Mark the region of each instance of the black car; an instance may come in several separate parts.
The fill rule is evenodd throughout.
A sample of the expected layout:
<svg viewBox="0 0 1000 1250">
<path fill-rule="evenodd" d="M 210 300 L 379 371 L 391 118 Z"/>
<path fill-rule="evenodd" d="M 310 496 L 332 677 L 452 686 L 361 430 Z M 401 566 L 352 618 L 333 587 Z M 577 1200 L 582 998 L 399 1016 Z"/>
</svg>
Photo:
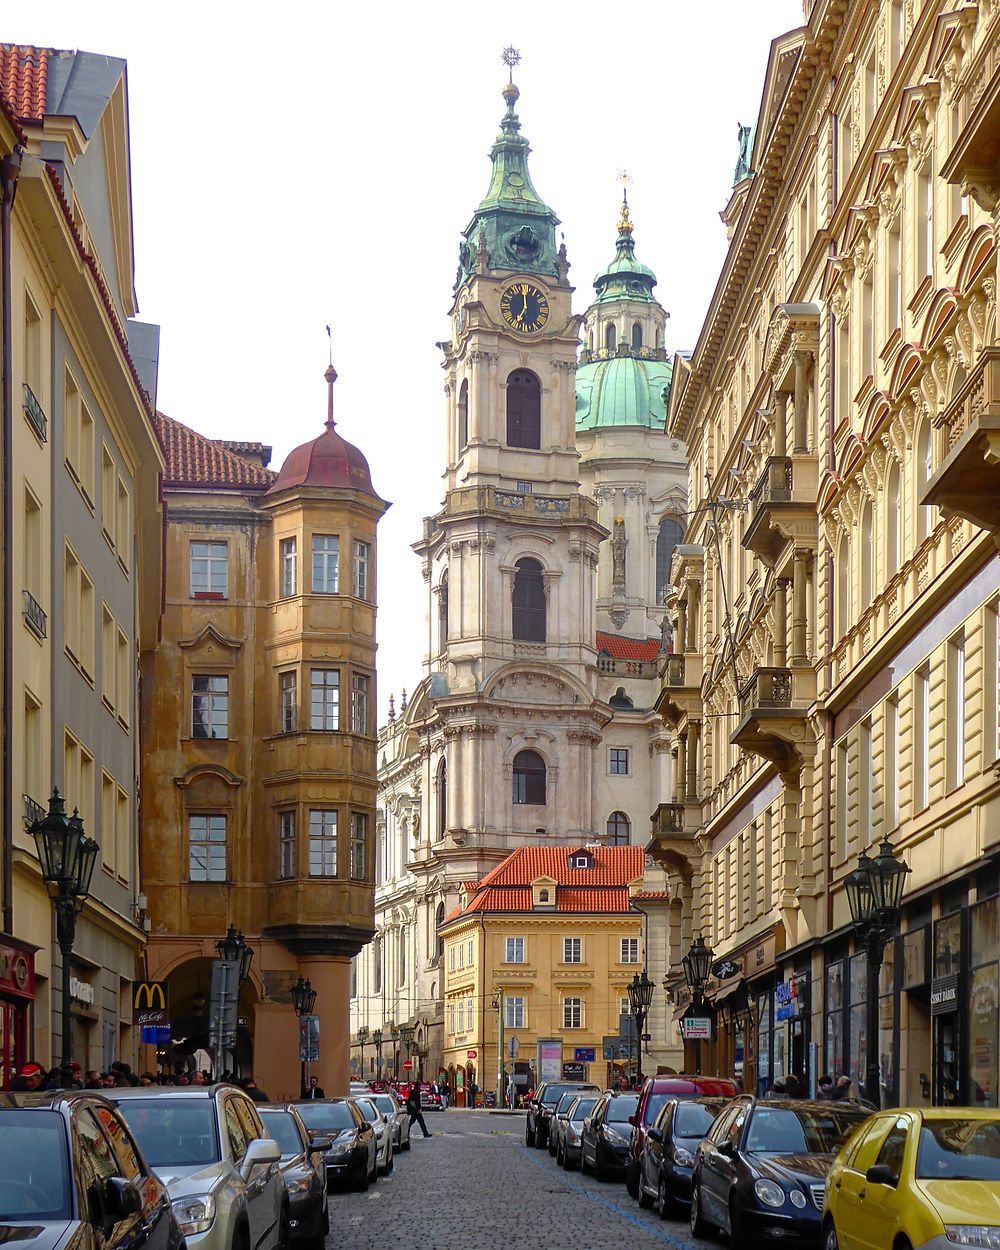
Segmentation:
<svg viewBox="0 0 1000 1250">
<path fill-rule="evenodd" d="M 714 1228 L 727 1232 L 735 1244 L 742 1237 L 753 1240 L 768 1234 L 784 1243 L 819 1245 L 826 1178 L 838 1148 L 849 1135 L 871 1112 L 854 1104 L 789 1100 L 761 1101 L 753 1097 L 740 1097 L 723 1111 L 695 1152 L 689 1222 L 694 1236 L 707 1236 Z"/>
<path fill-rule="evenodd" d="M 147 1165 L 119 1112 L 99 1094 L 88 1092 L 55 1091 L 43 1094 L 0 1094 L 0 1242 L 15 1242 L 26 1250 L 45 1250 L 70 1241 L 76 1250 L 122 1250 L 142 1244 L 145 1250 L 182 1250 L 185 1244 L 165 1187 Z"/>
<path fill-rule="evenodd" d="M 583 1174 L 592 1171 L 600 1181 L 612 1174 L 624 1173 L 628 1163 L 632 1128 L 629 1117 L 634 1117 L 638 1106 L 639 1094 L 626 1092 L 609 1092 L 601 1098 L 584 1122 L 581 1137 L 580 1167 Z"/>
<path fill-rule="evenodd" d="M 324 1157 L 332 1145 L 331 1137 L 324 1135 L 311 1135 L 294 1106 L 259 1107 L 259 1113 L 268 1136 L 277 1142 L 281 1151 L 280 1169 L 289 1198 L 290 1240 L 320 1249 L 330 1229 L 327 1174 Z"/>
<path fill-rule="evenodd" d="M 691 1180 L 695 1154 L 699 1143 L 709 1132 L 716 1118 L 729 1103 L 725 1098 L 689 1098 L 669 1097 L 645 1135 L 638 1180 L 638 1199 L 640 1206 L 646 1208 L 656 1202 L 661 1218 L 677 1215 L 679 1207 L 687 1208 L 691 1195 Z"/>
<path fill-rule="evenodd" d="M 528 1105 L 525 1140 L 526 1145 L 544 1149 L 548 1143 L 552 1117 L 561 1096 L 565 1093 L 575 1091 L 579 1093 L 590 1092 L 599 1092 L 595 1085 L 579 1082 L 544 1082 L 538 1089 Z"/>
<path fill-rule="evenodd" d="M 347 1179 L 353 1180 L 357 1188 L 365 1191 L 371 1181 L 377 1179 L 377 1151 L 375 1133 L 355 1103 L 351 1099 L 340 1098 L 302 1102 L 294 1104 L 309 1133 L 330 1138 L 330 1147 L 324 1153 L 328 1181 Z"/>
</svg>

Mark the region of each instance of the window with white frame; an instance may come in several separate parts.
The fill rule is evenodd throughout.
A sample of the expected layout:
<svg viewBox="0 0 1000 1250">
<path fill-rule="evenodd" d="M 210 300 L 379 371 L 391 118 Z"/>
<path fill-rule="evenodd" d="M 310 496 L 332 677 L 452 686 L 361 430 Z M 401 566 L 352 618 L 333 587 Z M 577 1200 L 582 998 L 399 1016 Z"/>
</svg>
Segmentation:
<svg viewBox="0 0 1000 1250">
<path fill-rule="evenodd" d="M 456 968 L 456 946 L 452 944 L 449 948 L 449 971 L 454 972 Z"/>
<path fill-rule="evenodd" d="M 582 939 L 579 937 L 563 937 L 563 963 L 582 963 Z"/>
<path fill-rule="evenodd" d="M 525 962 L 525 941 L 523 937 L 505 937 L 505 957 L 504 962 L 508 964 L 521 964 Z"/>
<path fill-rule="evenodd" d="M 189 814 L 188 830 L 189 852 L 189 880 L 194 882 L 226 881 L 227 817 L 223 814 L 199 814 Z"/>
<path fill-rule="evenodd" d="M 456 1013 L 455 1003 L 450 1003 L 448 1009 L 448 1032 L 452 1035 L 454 1035 L 456 1031 L 455 1027 Z"/>
<path fill-rule="evenodd" d="M 639 939 L 636 937 L 624 937 L 620 939 L 620 957 L 619 962 L 623 964 L 637 964 L 639 961 Z"/>
<path fill-rule="evenodd" d="M 294 810 L 279 813 L 279 876 L 283 879 L 293 878 L 295 873 L 296 825 Z"/>
<path fill-rule="evenodd" d="M 525 1000 L 523 996 L 505 996 L 504 1029 L 525 1028 Z"/>
<path fill-rule="evenodd" d="M 609 749 L 609 773 L 613 775 L 629 775 L 629 748 L 613 747 Z"/>
<path fill-rule="evenodd" d="M 351 877 L 356 880 L 367 880 L 367 815 L 363 813 L 353 812 L 350 817 L 350 859 Z"/>
<path fill-rule="evenodd" d="M 461 941 L 458 945 L 458 966 L 459 970 L 464 969 L 465 965 L 465 942 Z"/>
<path fill-rule="evenodd" d="M 583 1027 L 583 1002 L 581 998 L 575 997 L 565 997 L 562 1003 L 562 1028 L 567 1029 L 578 1029 Z"/>
<path fill-rule="evenodd" d="M 315 534 L 312 538 L 312 592 L 319 594 L 337 594 L 339 589 L 339 536 Z"/>
<path fill-rule="evenodd" d="M 312 669 L 310 673 L 310 728 L 314 731 L 326 731 L 330 732 L 339 730 L 339 670 Z"/>
<path fill-rule="evenodd" d="M 309 877 L 337 877 L 337 811 L 326 809 L 311 809 L 309 815 Z"/>
<path fill-rule="evenodd" d="M 368 730 L 368 708 L 369 678 L 365 675 L 353 673 L 351 687 L 351 729 L 354 734 L 365 735 Z"/>
<path fill-rule="evenodd" d="M 194 674 L 192 678 L 192 738 L 228 739 L 228 706 L 229 680 L 227 675 Z"/>
<path fill-rule="evenodd" d="M 294 596 L 297 592 L 297 538 L 293 536 L 281 540 L 279 546 L 280 580 L 280 593 L 282 597 Z"/>
<path fill-rule="evenodd" d="M 228 592 L 228 544 L 223 542 L 191 541 L 190 546 L 189 573 L 190 579 L 190 593 L 193 598 L 226 599 Z"/>
<path fill-rule="evenodd" d="M 474 938 L 469 938 L 467 942 L 467 966 L 472 967 L 474 963 Z"/>
<path fill-rule="evenodd" d="M 279 674 L 280 726 L 280 733 L 291 733 L 297 731 L 297 672 L 292 670 Z"/>
<path fill-rule="evenodd" d="M 362 599 L 369 599 L 370 543 L 355 540 L 353 548 L 353 588 L 355 597 Z"/>
<path fill-rule="evenodd" d="M 458 1015 L 457 1032 L 460 1034 L 465 1032 L 465 998 L 459 1000 L 458 1005 Z"/>
</svg>

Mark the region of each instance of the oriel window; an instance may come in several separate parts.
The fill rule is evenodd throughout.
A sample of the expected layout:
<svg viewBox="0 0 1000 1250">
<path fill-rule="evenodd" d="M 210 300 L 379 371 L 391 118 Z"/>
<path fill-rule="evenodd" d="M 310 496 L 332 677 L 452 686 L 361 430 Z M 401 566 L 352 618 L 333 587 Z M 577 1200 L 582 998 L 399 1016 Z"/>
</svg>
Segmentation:
<svg viewBox="0 0 1000 1250">
<path fill-rule="evenodd" d="M 337 877 L 337 810 L 314 809 L 309 812 L 309 877 Z"/>
<path fill-rule="evenodd" d="M 319 594 L 336 594 L 339 590 L 339 540 L 338 536 L 315 534 L 312 539 L 312 592 Z"/>
<path fill-rule="evenodd" d="M 367 600 L 369 596 L 370 544 L 366 542 L 354 541 L 353 573 L 355 597 Z"/>
<path fill-rule="evenodd" d="M 310 676 L 310 730 L 331 732 L 339 730 L 339 670 L 312 669 Z"/>
<path fill-rule="evenodd" d="M 368 711 L 369 679 L 366 675 L 354 674 L 352 678 L 351 699 L 351 729 L 352 733 L 363 735 L 368 732 Z"/>
<path fill-rule="evenodd" d="M 280 728 L 281 733 L 291 733 L 297 731 L 297 674 L 294 670 L 279 674 Z"/>
<path fill-rule="evenodd" d="M 350 816 L 350 862 L 351 878 L 362 881 L 367 880 L 367 814 L 355 812 Z"/>
<path fill-rule="evenodd" d="M 279 813 L 279 876 L 283 879 L 293 878 L 295 874 L 296 827 L 294 810 Z"/>
<path fill-rule="evenodd" d="M 297 591 L 297 539 L 293 536 L 280 541 L 280 593 L 282 597 L 294 596 Z"/>
</svg>

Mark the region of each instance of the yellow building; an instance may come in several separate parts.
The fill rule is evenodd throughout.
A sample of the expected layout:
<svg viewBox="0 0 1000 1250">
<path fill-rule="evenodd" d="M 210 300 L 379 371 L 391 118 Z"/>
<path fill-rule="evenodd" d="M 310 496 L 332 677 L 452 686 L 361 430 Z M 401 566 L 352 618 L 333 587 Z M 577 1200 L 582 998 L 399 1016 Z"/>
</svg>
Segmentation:
<svg viewBox="0 0 1000 1250">
<path fill-rule="evenodd" d="M 465 884 L 459 905 L 438 930 L 444 971 L 445 1043 L 443 1063 L 459 1105 L 465 1105 L 470 1083 L 502 1094 L 512 1066 L 511 1040 L 516 1038 L 513 1071 L 521 1092 L 543 1080 L 572 1075 L 605 1086 L 625 1067 L 613 1061 L 623 1051 L 617 1046 L 605 1056 L 605 1039 L 619 1039 L 622 1015 L 629 1013 L 628 984 L 644 965 L 643 916 L 631 905 L 653 897 L 642 892 L 643 850 L 635 846 L 586 845 L 578 848 L 526 847 L 515 851 L 478 882 Z"/>
<path fill-rule="evenodd" d="M 861 1084 L 873 1045 L 885 1103 L 997 1103 L 1000 930 L 1000 723 L 998 709 L 1000 479 L 996 253 L 1000 136 L 1000 8 L 907 0 L 838 4 L 815 0 L 803 27 L 773 41 L 758 122 L 748 129 L 726 213 L 731 246 L 692 358 L 676 361 L 667 429 L 689 445 L 692 517 L 672 573 L 677 653 L 666 658 L 660 709 L 677 738 L 676 794 L 657 813 L 650 850 L 672 875 L 674 964 L 698 932 L 729 965 L 708 992 L 718 1007 L 714 1064 L 759 1089 L 783 1073 L 848 1072 Z M 899 935 L 887 945 L 881 976 L 878 1039 L 865 1037 L 865 954 L 852 930 L 844 884 L 861 851 L 887 837 L 909 868 Z"/>
<path fill-rule="evenodd" d="M 3 543 L 3 787 L 0 952 L 0 1089 L 28 1056 L 47 1065 L 61 1060 L 61 960 L 54 941 L 53 914 L 27 825 L 42 812 L 55 786 L 101 847 L 89 897 L 78 919 L 70 976 L 71 1055 L 84 1069 L 137 1060 L 137 1041 L 132 1024 L 132 986 L 139 972 L 144 944 L 138 856 L 138 650 L 155 644 L 162 562 L 157 481 L 162 462 L 152 423 L 156 384 L 158 328 L 135 320 L 126 62 L 92 53 L 0 44 L 0 215 L 8 263 L 0 279 L 3 355 Z"/>
<path fill-rule="evenodd" d="M 270 448 L 207 439 L 161 413 L 157 421 L 166 461 L 162 491 L 166 510 L 164 606 L 160 642 L 144 655 L 143 868 L 152 926 L 148 956 L 149 978 L 168 981 L 174 1061 L 208 1044 L 210 963 L 229 924 L 244 932 L 255 955 L 241 997 L 235 1060 L 244 1075 L 252 1073 L 273 1098 L 299 1095 L 298 1034 L 288 990 L 300 974 L 312 982 L 320 1024 L 320 1058 L 313 1068 L 327 1094 L 347 1092 L 349 961 L 373 935 L 373 838 L 375 807 L 375 644 L 376 524 L 388 505 L 375 494 L 365 458 L 334 429 L 332 366 L 326 429 L 318 438 L 292 451 L 277 475 L 266 468 Z"/>
</svg>

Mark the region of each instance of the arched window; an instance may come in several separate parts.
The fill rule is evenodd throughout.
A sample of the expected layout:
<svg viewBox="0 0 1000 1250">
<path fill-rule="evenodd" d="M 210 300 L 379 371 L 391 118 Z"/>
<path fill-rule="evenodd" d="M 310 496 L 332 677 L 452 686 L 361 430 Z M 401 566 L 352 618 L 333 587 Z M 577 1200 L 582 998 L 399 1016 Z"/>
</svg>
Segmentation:
<svg viewBox="0 0 1000 1250">
<path fill-rule="evenodd" d="M 468 380 L 463 380 L 460 390 L 458 402 L 458 446 L 460 450 L 468 444 Z"/>
<path fill-rule="evenodd" d="M 441 840 L 445 836 L 447 821 L 447 767 L 446 760 L 443 756 L 438 765 L 436 777 L 437 805 L 437 839 Z"/>
<path fill-rule="evenodd" d="M 661 331 L 657 328 L 655 339 L 655 345 L 657 349 L 662 348 L 662 338 Z"/>
<path fill-rule="evenodd" d="M 617 345 L 617 331 L 614 323 L 608 323 L 605 329 L 605 347 L 607 351 L 612 352 L 616 351 Z"/>
<path fill-rule="evenodd" d="M 632 349 L 637 350 L 641 348 L 643 344 L 643 333 L 641 323 L 635 322 L 632 327 L 631 334 L 631 345 Z"/>
<path fill-rule="evenodd" d="M 449 634 L 448 614 L 449 610 L 449 592 L 448 573 L 446 569 L 442 576 L 439 589 L 438 610 L 439 650 L 443 650 L 448 640 Z"/>
<path fill-rule="evenodd" d="M 918 510 L 917 525 L 918 541 L 922 541 L 929 536 L 934 523 L 934 507 L 919 504 L 933 472 L 932 443 L 930 422 L 926 419 L 922 424 L 918 435 L 916 463 L 917 479 L 916 499 Z"/>
<path fill-rule="evenodd" d="M 840 636 L 845 634 L 850 626 L 851 616 L 850 591 L 851 576 L 849 543 L 846 535 L 841 541 L 838 551 L 837 560 L 837 623 Z"/>
<path fill-rule="evenodd" d="M 860 576 L 860 590 L 859 611 L 864 612 L 872 602 L 873 592 L 874 535 L 873 522 L 873 511 L 871 501 L 867 500 L 862 509 L 859 530 L 860 547 L 859 552 Z"/>
<path fill-rule="evenodd" d="M 628 845 L 630 840 L 630 820 L 624 812 L 615 810 L 607 820 L 607 842 L 611 845 Z"/>
<path fill-rule="evenodd" d="M 588 351 L 593 352 L 593 348 L 594 340 L 593 332 L 592 331 L 588 333 Z"/>
<path fill-rule="evenodd" d="M 372 942 L 374 981 L 374 991 L 377 993 L 382 991 L 382 936 L 376 935 Z"/>
<path fill-rule="evenodd" d="M 522 750 L 513 759 L 513 800 L 514 804 L 542 805 L 546 804 L 546 769 L 544 761 L 537 752 L 530 750 Z"/>
<path fill-rule="evenodd" d="M 404 927 L 400 932 L 398 936 L 398 984 L 401 988 L 406 982 L 406 975 L 407 953 L 406 949 L 407 931 Z"/>
<path fill-rule="evenodd" d="M 526 557 L 516 562 L 512 596 L 512 636 L 515 641 L 546 642 L 546 601 L 542 566 L 536 559 Z"/>
<path fill-rule="evenodd" d="M 444 925 L 445 915 L 445 908 L 443 902 L 438 905 L 435 915 L 435 926 L 436 940 L 435 945 L 436 955 L 439 961 L 443 957 L 444 951 L 444 938 L 440 928 Z"/>
<path fill-rule="evenodd" d="M 656 543 L 655 562 L 656 604 L 661 605 L 670 584 L 670 569 L 672 557 L 675 548 L 683 539 L 683 528 L 674 518 L 664 518 L 660 521 Z"/>
<path fill-rule="evenodd" d="M 508 376 L 506 390 L 507 444 L 512 447 L 540 449 L 540 428 L 541 388 L 538 378 L 528 370 L 516 370 Z"/>
<path fill-rule="evenodd" d="M 900 472 L 898 463 L 892 459 L 888 474 L 886 487 L 886 579 L 893 577 L 898 571 L 901 533 L 901 518 Z"/>
</svg>

